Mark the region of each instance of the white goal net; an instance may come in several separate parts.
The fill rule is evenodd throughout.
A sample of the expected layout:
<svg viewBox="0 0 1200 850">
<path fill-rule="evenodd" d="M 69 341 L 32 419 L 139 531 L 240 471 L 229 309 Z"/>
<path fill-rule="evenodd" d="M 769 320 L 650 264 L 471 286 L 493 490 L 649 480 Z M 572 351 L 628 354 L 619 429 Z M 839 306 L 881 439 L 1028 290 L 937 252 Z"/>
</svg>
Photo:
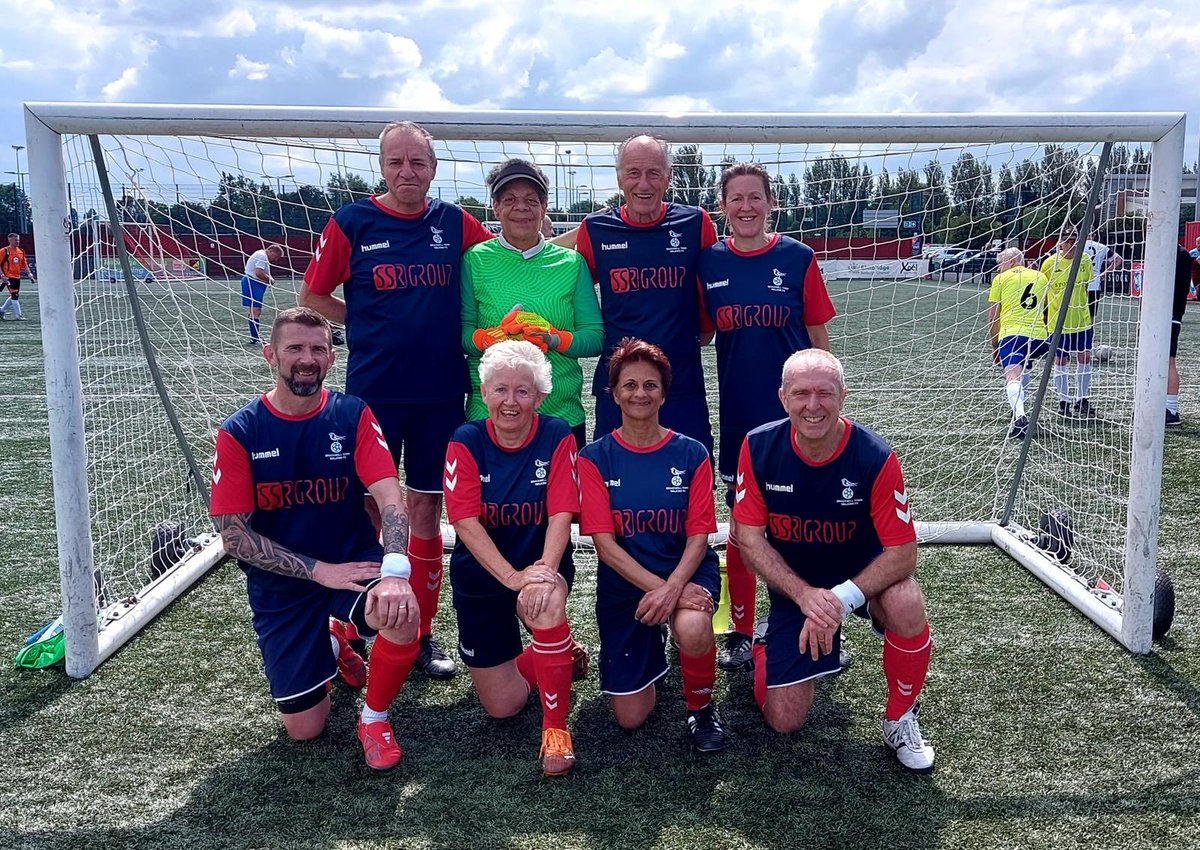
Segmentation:
<svg viewBox="0 0 1200 850">
<path fill-rule="evenodd" d="M 997 542 L 1137 652 L 1147 651 L 1155 542 L 1169 292 L 1181 165 L 1180 115 L 885 117 L 596 115 L 493 113 L 415 115 L 435 135 L 439 170 L 430 193 L 489 220 L 484 175 L 496 163 L 515 155 L 537 161 L 551 178 L 550 211 L 560 231 L 602 205 L 620 203 L 614 167 L 616 143 L 635 132 L 652 132 L 672 143 L 672 200 L 707 207 L 722 230 L 716 187 L 724 164 L 756 160 L 775 176 L 776 228 L 808 243 L 817 252 L 838 316 L 828 325 L 833 351 L 843 359 L 851 392 L 847 413 L 891 440 L 905 469 L 924 541 Z M 98 576 L 88 586 L 132 620 L 151 586 L 170 582 L 176 558 L 199 572 L 221 555 L 206 511 L 206 492 L 183 446 L 206 477 L 216 428 L 226 415 L 269 386 L 270 371 L 248 339 L 239 281 L 248 254 L 275 242 L 285 247 L 262 321 L 294 303 L 301 276 L 328 216 L 348 201 L 379 191 L 377 133 L 394 115 L 386 111 L 196 107 L 120 107 L 32 104 L 30 146 L 38 245 L 57 245 L 39 257 L 44 304 L 57 290 L 75 321 L 46 314 L 47 358 L 60 369 L 78 369 L 83 445 L 71 444 L 69 416 L 53 422 L 55 463 L 85 464 L 86 504 L 58 504 L 65 571 Z M 999 249 L 1018 246 L 1033 265 L 1054 252 L 1062 226 L 1083 221 L 1124 263 L 1103 275 L 1093 331 L 1100 361 L 1091 368 L 1091 417 L 1061 416 L 1052 380 L 1027 445 L 1009 436 L 1012 415 L 988 341 L 987 295 Z M 1058 559 L 1031 546 L 1047 516 L 1066 513 L 1073 538 Z M 1151 174 L 1150 210 L 1124 211 L 1111 188 L 1127 173 L 1143 182 Z M 1093 209 L 1088 199 L 1106 142 L 1112 143 L 1104 186 Z M 717 415 L 715 360 L 706 354 L 715 432 Z M 119 260 L 118 231 L 132 263 L 128 281 Z M 1027 403 L 1032 406 L 1045 360 L 1038 361 Z M 82 524 L 87 541 L 71 546 L 71 526 Z M 68 240 L 46 230 L 70 222 Z M 340 386 L 344 358 L 329 379 Z M 91 135 L 103 154 L 98 168 Z"/>
</svg>

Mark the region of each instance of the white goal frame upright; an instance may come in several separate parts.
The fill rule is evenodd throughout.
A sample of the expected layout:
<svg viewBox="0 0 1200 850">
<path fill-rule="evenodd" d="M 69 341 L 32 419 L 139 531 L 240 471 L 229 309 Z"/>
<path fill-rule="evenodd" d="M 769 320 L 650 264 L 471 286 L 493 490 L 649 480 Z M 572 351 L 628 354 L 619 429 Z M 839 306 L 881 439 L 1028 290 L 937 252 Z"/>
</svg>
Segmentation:
<svg viewBox="0 0 1200 850">
<path fill-rule="evenodd" d="M 399 116 L 421 123 L 439 140 L 618 142 L 640 131 L 695 143 L 796 143 L 831 144 L 1032 142 L 1036 143 L 1135 142 L 1153 145 L 1145 250 L 1145 279 L 1137 353 L 1122 606 L 1120 614 L 1064 574 L 1017 529 L 990 522 L 919 523 L 922 541 L 946 543 L 994 543 L 1030 570 L 1135 654 L 1150 652 L 1171 296 L 1183 157 L 1184 115 L 1180 113 L 934 114 L 919 115 L 785 114 L 687 114 L 483 111 L 400 113 L 394 109 L 110 104 L 27 103 L 25 117 L 37 259 L 60 569 L 69 676 L 84 677 L 224 555 L 219 540 L 156 583 L 124 620 L 99 632 L 94 587 L 82 389 L 63 146 L 64 135 L 202 135 L 238 137 L 370 139 Z"/>
</svg>

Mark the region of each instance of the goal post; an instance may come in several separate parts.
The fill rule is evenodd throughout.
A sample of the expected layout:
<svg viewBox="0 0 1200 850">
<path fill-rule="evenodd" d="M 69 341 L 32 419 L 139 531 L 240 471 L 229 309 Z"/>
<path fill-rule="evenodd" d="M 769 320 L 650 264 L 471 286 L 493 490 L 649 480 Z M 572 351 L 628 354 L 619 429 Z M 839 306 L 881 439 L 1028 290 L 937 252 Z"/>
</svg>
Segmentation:
<svg viewBox="0 0 1200 850">
<path fill-rule="evenodd" d="M 663 114 L 501 111 L 404 113 L 364 108 L 28 103 L 26 117 L 69 675 L 85 676 L 223 555 L 146 364 L 157 356 L 167 397 L 196 459 L 208 458 L 219 421 L 269 384 L 269 369 L 239 342 L 245 321 L 237 286 L 246 254 L 275 241 L 285 245 L 288 265 L 267 297 L 286 307 L 326 219 L 347 200 L 368 194 L 378 181 L 376 137 L 386 123 L 403 117 L 431 131 L 440 164 L 432 193 L 487 218 L 486 170 L 511 155 L 534 159 L 552 177 L 551 214 L 561 226 L 616 195 L 615 146 L 634 133 L 649 133 L 670 141 L 678 154 L 670 198 L 715 209 L 715 183 L 724 161 L 757 159 L 775 176 L 776 226 L 815 247 L 839 313 L 829 330 L 853 391 L 847 413 L 882 432 L 896 447 L 910 483 L 922 543 L 992 543 L 1007 552 L 1135 653 L 1150 651 L 1171 291 L 1183 150 L 1181 113 L 1089 113 L 986 115 Z M 996 247 L 1017 244 L 1035 259 L 1052 250 L 1058 227 L 1078 216 L 1104 143 L 1151 149 L 1150 196 L 1144 218 L 1101 219 L 1145 265 L 1143 294 L 1113 293 L 1097 315 L 1097 338 L 1116 353 L 1092 378 L 1103 412 L 1094 422 L 1063 422 L 1044 412 L 1029 446 L 1030 461 L 1014 484 L 1016 444 L 1008 438 L 1002 379 L 986 348 L 987 289 Z M 118 281 L 96 271 L 122 250 L 152 254 L 170 274 Z M 1038 545 L 1039 520 L 1059 509 L 1074 519 L 1072 552 L 1057 558 Z M 99 187 L 92 135 L 115 184 L 136 187 L 109 211 Z M 170 563 L 159 569 L 164 528 L 175 528 Z M 123 246 L 111 235 L 125 224 L 140 231 Z M 1003 525 L 1005 494 L 1018 493 L 1011 521 Z M 110 234 L 101 246 L 80 241 L 84 231 Z M 133 315 L 140 300 L 149 317 L 140 335 Z M 710 407 L 716 420 L 715 373 L 710 375 Z"/>
</svg>

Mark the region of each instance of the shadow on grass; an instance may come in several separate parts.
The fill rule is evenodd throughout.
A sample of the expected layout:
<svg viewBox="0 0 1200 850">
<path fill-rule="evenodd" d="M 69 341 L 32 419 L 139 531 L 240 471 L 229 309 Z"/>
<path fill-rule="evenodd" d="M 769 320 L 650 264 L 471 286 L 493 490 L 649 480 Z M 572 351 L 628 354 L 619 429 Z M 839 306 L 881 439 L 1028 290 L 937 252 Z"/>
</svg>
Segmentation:
<svg viewBox="0 0 1200 850">
<path fill-rule="evenodd" d="M 316 741 L 298 744 L 281 737 L 230 762 L 214 766 L 173 813 L 148 825 L 0 833 L 0 845 L 33 848 L 66 847 L 383 847 L 412 845 L 437 848 L 700 847 L 889 846 L 918 848 L 936 846 L 947 804 L 933 778 L 909 776 L 892 763 L 883 745 L 849 738 L 850 711 L 833 686 L 823 685 L 809 729 L 781 737 L 764 729 L 745 680 L 722 707 L 732 744 L 726 753 L 705 757 L 690 751 L 676 674 L 660 686 L 660 704 L 643 729 L 629 732 L 617 728 L 604 696 L 585 698 L 573 721 L 579 766 L 570 778 L 546 780 L 536 762 L 541 716 L 535 705 L 516 718 L 498 722 L 486 718 L 473 696 L 448 706 L 423 707 L 421 722 L 406 730 L 403 717 L 417 708 L 404 696 L 393 711 L 396 730 L 406 749 L 406 762 L 386 775 L 366 769 L 354 737 L 355 699 L 337 693 L 328 733 Z"/>
<path fill-rule="evenodd" d="M 0 735 L 31 718 L 37 717 L 42 711 L 51 707 L 73 687 L 80 684 L 73 680 L 59 667 L 37 670 L 24 670 L 13 667 L 0 679 Z"/>
<path fill-rule="evenodd" d="M 1200 689 L 1186 676 L 1180 673 L 1161 655 L 1151 654 L 1144 656 L 1133 656 L 1134 662 L 1164 687 L 1175 695 L 1179 700 L 1200 721 Z M 1168 635 L 1159 643 L 1163 648 L 1176 649 L 1178 644 Z"/>
</svg>

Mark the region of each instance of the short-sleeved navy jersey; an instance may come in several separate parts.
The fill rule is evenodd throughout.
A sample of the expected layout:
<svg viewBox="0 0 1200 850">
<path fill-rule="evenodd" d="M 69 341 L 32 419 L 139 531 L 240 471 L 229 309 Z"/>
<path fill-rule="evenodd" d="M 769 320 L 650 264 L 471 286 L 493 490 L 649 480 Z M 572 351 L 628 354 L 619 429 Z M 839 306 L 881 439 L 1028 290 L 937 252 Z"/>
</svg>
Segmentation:
<svg viewBox="0 0 1200 850">
<path fill-rule="evenodd" d="M 363 487 L 397 474 L 385 441 L 369 408 L 358 398 L 323 389 L 321 408 L 306 417 L 293 417 L 276 410 L 263 395 L 230 416 L 218 430 L 213 470 L 211 512 L 215 516 L 249 512 L 249 526 L 258 534 L 298 554 L 331 563 L 382 559 L 383 550 L 363 504 Z M 253 580 L 284 586 L 304 580 L 272 573 L 240 561 Z"/>
<path fill-rule="evenodd" d="M 778 418 L 780 407 L 777 395 L 783 364 L 792 353 L 812 347 L 806 325 L 823 325 L 836 315 L 813 251 L 808 246 L 792 238 L 775 234 L 765 248 L 752 252 L 739 252 L 728 238 L 705 250 L 700 256 L 699 269 L 705 309 L 716 330 L 721 429 L 741 433 Z"/>
<path fill-rule="evenodd" d="M 305 273 L 305 282 L 314 293 L 327 295 L 344 285 L 348 349 L 346 390 L 371 402 L 437 402 L 461 399 L 467 391 L 466 365 L 461 346 L 460 258 L 467 248 L 492 236 L 475 218 L 456 206 L 433 198 L 419 216 L 404 216 L 385 207 L 372 197 L 353 202 L 339 210 L 326 224 L 316 252 Z"/>
<path fill-rule="evenodd" d="M 577 447 L 570 427 L 565 421 L 555 417 L 536 415 L 529 437 L 522 446 L 510 449 L 498 445 L 490 419 L 468 422 L 456 429 L 447 450 L 443 481 L 448 520 L 453 523 L 468 517 L 478 517 L 496 547 L 515 569 L 524 569 L 542 557 L 549 517 L 562 512 L 578 513 L 579 499 L 575 464 Z M 459 537 L 450 558 L 451 579 L 457 594 L 477 595 L 491 594 L 503 587 L 475 558 Z M 572 560 L 572 550 L 569 543 L 558 570 L 563 573 Z"/>
<path fill-rule="evenodd" d="M 696 270 L 700 251 L 716 242 L 715 228 L 706 210 L 668 202 L 659 221 L 643 226 L 627 220 L 624 209 L 593 213 L 583 220 L 576 247 L 586 260 L 599 287 L 601 310 L 604 322 L 604 346 L 593 380 L 593 395 L 605 394 L 608 384 L 608 356 L 623 337 L 634 337 L 659 345 L 670 360 L 673 375 L 671 393 L 675 397 L 704 397 L 705 388 L 700 356 L 701 315 Z"/>
<path fill-rule="evenodd" d="M 747 435 L 739 457 L 734 514 L 737 523 L 766 528 L 767 539 L 799 577 L 814 587 L 830 588 L 857 575 L 887 547 L 915 541 L 916 537 L 906 488 L 898 460 L 889 444 L 873 431 L 848 420 L 841 445 L 829 460 L 815 464 L 799 454 L 790 420 L 786 419 L 758 427 Z"/>
<path fill-rule="evenodd" d="M 613 432 L 581 449 L 578 462 L 581 494 L 580 532 L 584 534 L 609 533 L 642 567 L 664 579 L 673 572 L 683 554 L 688 536 L 714 533 L 716 525 L 712 488 L 712 468 L 706 449 L 696 440 L 672 431 L 658 444 L 643 448 L 631 446 Z M 642 597 L 643 592 L 601 559 L 597 581 L 598 599 Z M 698 570 L 717 568 L 717 555 L 710 545 Z"/>
</svg>

